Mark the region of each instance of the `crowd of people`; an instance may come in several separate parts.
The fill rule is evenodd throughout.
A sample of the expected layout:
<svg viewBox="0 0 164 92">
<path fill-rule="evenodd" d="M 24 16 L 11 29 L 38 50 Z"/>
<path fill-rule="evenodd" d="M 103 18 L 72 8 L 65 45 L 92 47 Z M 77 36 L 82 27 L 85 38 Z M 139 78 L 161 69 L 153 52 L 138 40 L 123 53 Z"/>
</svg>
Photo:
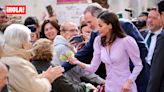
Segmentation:
<svg viewBox="0 0 164 92">
<path fill-rule="evenodd" d="M 0 92 L 164 92 L 164 55 L 164 6 L 164 0 L 161 0 L 157 5 L 157 7 L 151 9 L 147 12 L 142 12 L 137 18 L 140 22 L 138 23 L 144 23 L 144 26 L 137 26 L 136 22 L 125 19 L 119 19 L 117 15 L 109 9 L 105 9 L 96 3 L 89 4 L 84 11 L 83 15 L 79 19 L 80 26 L 71 21 L 65 21 L 60 25 L 55 15 L 50 17 L 49 19 L 43 19 L 40 22 L 35 16 L 28 16 L 22 24 L 15 23 L 9 21 L 5 12 L 4 8 L 0 7 L 0 32 L 1 30 L 0 39 Z"/>
</svg>

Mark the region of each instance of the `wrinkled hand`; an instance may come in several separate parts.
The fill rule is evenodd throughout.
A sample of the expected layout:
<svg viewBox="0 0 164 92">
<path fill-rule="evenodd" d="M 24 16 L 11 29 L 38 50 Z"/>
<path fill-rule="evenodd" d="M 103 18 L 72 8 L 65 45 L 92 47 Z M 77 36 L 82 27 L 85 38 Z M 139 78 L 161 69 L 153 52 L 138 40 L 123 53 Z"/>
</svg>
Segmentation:
<svg viewBox="0 0 164 92">
<path fill-rule="evenodd" d="M 86 86 L 86 88 L 87 86 L 89 90 L 93 90 L 93 92 L 98 92 L 98 89 L 96 87 L 89 83 L 85 84 Z"/>
<path fill-rule="evenodd" d="M 51 65 L 46 71 L 42 73 L 43 77 L 47 78 L 50 82 L 52 82 L 59 77 L 63 75 L 64 70 L 65 69 L 60 66 L 52 67 Z"/>
<path fill-rule="evenodd" d="M 131 88 L 131 86 L 132 82 L 129 78 L 123 86 L 122 91 L 123 92 L 130 92 Z"/>
</svg>

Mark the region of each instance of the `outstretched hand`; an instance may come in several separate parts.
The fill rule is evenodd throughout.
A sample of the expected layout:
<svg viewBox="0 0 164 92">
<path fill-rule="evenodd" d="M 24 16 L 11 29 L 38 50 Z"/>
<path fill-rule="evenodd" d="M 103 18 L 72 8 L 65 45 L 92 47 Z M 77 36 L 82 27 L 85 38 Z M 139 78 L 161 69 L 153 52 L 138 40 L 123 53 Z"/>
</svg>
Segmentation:
<svg viewBox="0 0 164 92">
<path fill-rule="evenodd" d="M 65 69 L 60 66 L 52 67 L 50 66 L 46 71 L 42 73 L 43 77 L 47 78 L 50 82 L 52 82 L 59 77 L 63 75 L 64 70 Z"/>
<path fill-rule="evenodd" d="M 79 61 L 73 56 L 68 56 L 67 59 L 68 57 L 68 61 L 69 63 L 75 65 L 73 64 L 77 64 L 81 62 Z"/>
</svg>

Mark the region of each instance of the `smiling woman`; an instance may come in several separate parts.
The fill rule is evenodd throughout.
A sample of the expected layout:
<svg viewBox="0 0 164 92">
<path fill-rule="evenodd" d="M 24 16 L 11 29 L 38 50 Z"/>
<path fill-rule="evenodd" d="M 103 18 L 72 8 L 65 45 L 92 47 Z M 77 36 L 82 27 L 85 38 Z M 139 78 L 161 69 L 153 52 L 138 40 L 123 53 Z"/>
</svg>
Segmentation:
<svg viewBox="0 0 164 92">
<path fill-rule="evenodd" d="M 46 20 L 45 20 L 41 27 L 41 31 L 40 36 L 42 38 L 46 38 L 50 40 L 54 40 L 54 39 L 59 32 L 60 28 L 60 27 L 56 21 Z"/>
</svg>

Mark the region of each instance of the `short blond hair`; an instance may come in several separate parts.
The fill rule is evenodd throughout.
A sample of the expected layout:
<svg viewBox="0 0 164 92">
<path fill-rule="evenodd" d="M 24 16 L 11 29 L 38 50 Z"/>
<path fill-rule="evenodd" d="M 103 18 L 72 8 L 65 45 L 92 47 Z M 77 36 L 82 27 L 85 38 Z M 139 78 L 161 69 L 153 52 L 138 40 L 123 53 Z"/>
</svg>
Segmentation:
<svg viewBox="0 0 164 92">
<path fill-rule="evenodd" d="M 33 44 L 32 48 L 35 55 L 32 60 L 35 61 L 46 61 L 50 62 L 52 60 L 53 54 L 52 45 L 52 41 L 45 38 L 42 38 L 38 40 Z"/>
</svg>

